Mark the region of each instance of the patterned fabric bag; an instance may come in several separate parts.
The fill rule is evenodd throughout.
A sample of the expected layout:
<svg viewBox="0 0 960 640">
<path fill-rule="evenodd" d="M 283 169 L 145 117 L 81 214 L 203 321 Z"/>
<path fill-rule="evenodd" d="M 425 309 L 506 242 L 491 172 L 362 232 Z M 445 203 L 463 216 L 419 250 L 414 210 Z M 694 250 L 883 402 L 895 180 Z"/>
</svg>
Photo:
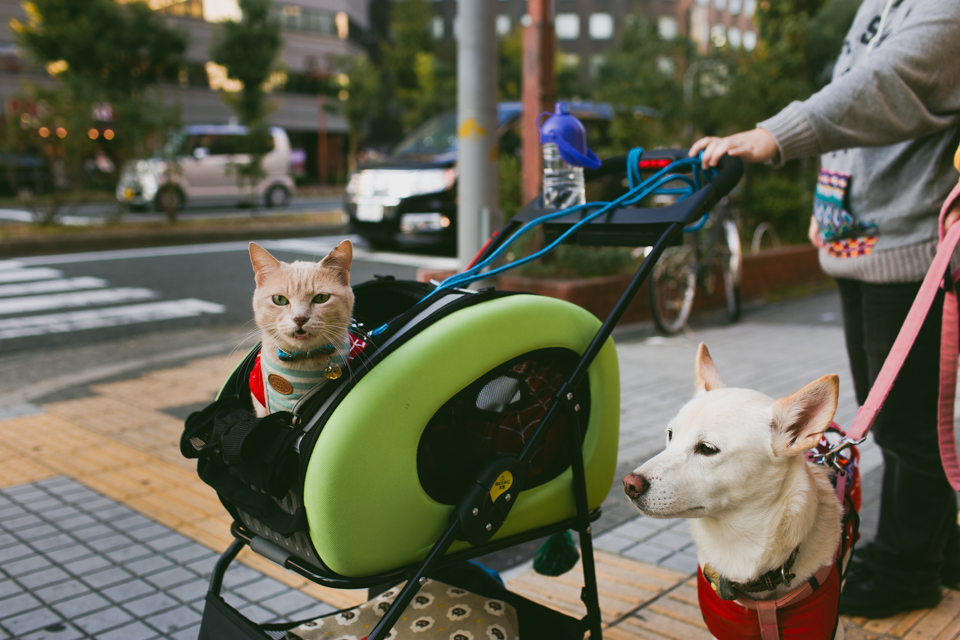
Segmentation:
<svg viewBox="0 0 960 640">
<path fill-rule="evenodd" d="M 436 581 L 428 580 L 414 598 L 390 633 L 386 636 L 386 640 L 421 640 L 425 638 L 440 638 L 452 640 L 519 640 L 519 625 L 515 608 L 504 601 L 488 598 Z M 285 640 L 361 640 L 372 632 L 380 618 L 403 588 L 401 583 L 359 607 L 309 621 L 286 633 Z"/>
<path fill-rule="evenodd" d="M 829 171 L 821 168 L 815 193 L 814 208 L 814 215 L 819 227 L 821 240 L 828 252 L 837 257 L 855 257 L 870 254 L 877 240 L 876 224 L 859 222 L 855 216 L 845 209 L 845 199 L 850 181 L 850 174 Z"/>
</svg>

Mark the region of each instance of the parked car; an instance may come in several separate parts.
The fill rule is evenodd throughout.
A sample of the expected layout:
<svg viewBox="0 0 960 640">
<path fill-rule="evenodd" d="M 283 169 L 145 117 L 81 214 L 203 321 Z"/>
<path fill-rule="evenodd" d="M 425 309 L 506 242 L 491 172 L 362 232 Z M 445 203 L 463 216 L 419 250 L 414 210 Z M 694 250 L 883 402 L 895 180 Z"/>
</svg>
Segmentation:
<svg viewBox="0 0 960 640">
<path fill-rule="evenodd" d="M 376 247 L 386 248 L 401 242 L 437 245 L 449 248 L 456 246 L 457 176 L 457 112 L 448 112 L 432 118 L 408 135 L 383 159 L 362 164 L 349 180 L 346 189 L 344 207 L 349 216 L 351 229 Z M 522 105 L 518 102 L 506 102 L 498 104 L 498 131 L 500 155 L 519 154 Z M 572 102 L 569 110 L 585 124 L 590 141 L 614 119 L 610 105 Z"/>
<path fill-rule="evenodd" d="M 160 157 L 136 160 L 124 166 L 116 191 L 118 200 L 137 206 L 153 206 L 163 211 L 169 203 L 179 209 L 188 203 L 238 203 L 246 200 L 250 194 L 247 187 L 240 188 L 234 166 L 249 161 L 247 128 L 235 125 L 196 125 L 186 127 L 168 140 L 169 155 L 177 158 L 176 166 L 168 169 L 166 161 Z M 291 152 L 289 139 L 283 128 L 273 127 L 270 130 L 269 151 L 263 156 L 262 165 L 265 175 L 253 190 L 253 196 L 270 208 L 287 205 L 294 191 L 294 182 L 291 176 Z"/>
</svg>

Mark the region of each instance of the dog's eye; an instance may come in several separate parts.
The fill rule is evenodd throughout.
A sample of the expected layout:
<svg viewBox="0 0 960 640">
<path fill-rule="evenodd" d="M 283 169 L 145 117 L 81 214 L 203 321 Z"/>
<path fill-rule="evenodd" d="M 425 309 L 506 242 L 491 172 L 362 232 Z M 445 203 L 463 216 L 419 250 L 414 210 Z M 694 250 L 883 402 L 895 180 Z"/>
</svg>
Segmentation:
<svg viewBox="0 0 960 640">
<path fill-rule="evenodd" d="M 712 456 L 717 454 L 721 451 L 717 448 L 704 442 L 700 442 L 695 448 L 695 453 L 706 456 Z"/>
<path fill-rule="evenodd" d="M 666 431 L 667 435 L 667 441 L 668 443 L 672 441 L 672 431 L 671 429 L 667 429 Z"/>
</svg>

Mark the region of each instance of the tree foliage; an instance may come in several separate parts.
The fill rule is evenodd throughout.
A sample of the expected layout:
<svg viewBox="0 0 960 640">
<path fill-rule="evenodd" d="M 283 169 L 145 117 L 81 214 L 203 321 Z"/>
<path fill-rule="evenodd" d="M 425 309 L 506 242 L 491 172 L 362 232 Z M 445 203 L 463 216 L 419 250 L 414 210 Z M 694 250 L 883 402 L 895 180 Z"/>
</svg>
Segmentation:
<svg viewBox="0 0 960 640">
<path fill-rule="evenodd" d="M 236 114 L 240 122 L 248 128 L 244 148 L 249 150 L 247 162 L 237 162 L 233 166 L 240 187 L 247 186 L 252 200 L 255 187 L 265 175 L 261 161 L 273 146 L 267 119 L 272 107 L 268 98 L 270 77 L 277 69 L 277 59 L 283 44 L 280 24 L 269 16 L 273 0 L 238 0 L 242 20 L 225 22 L 211 44 L 210 54 L 214 63 L 224 66 L 229 78 L 240 82 L 239 91 L 232 93 L 224 91 L 223 98 Z"/>
<path fill-rule="evenodd" d="M 269 112 L 269 106 L 267 84 L 276 68 L 276 60 L 282 46 L 281 27 L 279 23 L 269 18 L 273 0 L 238 0 L 242 15 L 241 20 L 225 22 L 211 44 L 210 53 L 213 61 L 226 68 L 228 77 L 241 83 L 241 89 L 235 94 L 225 94 L 225 99 L 235 112 L 242 123 L 249 126 L 265 119 Z"/>
<path fill-rule="evenodd" d="M 117 167 L 129 159 L 144 155 L 161 140 L 163 131 L 177 121 L 177 111 L 164 105 L 160 91 L 161 81 L 174 78 L 186 47 L 185 35 L 164 23 L 143 1 L 119 4 L 114 0 L 35 0 L 24 3 L 27 21 L 10 21 L 17 43 L 34 63 L 45 69 L 54 80 L 52 86 L 26 85 L 22 103 L 35 106 L 9 121 L 5 144 L 7 148 L 25 154 L 37 149 L 45 156 L 54 176 L 55 204 L 66 189 L 81 189 L 86 183 L 88 160 L 96 153 L 108 153 Z M 87 131 L 108 127 L 113 140 L 95 139 Z M 53 222 L 60 207 L 56 204 L 39 216 L 43 222 Z"/>
<path fill-rule="evenodd" d="M 350 127 L 352 156 L 361 144 L 391 144 L 430 117 L 456 107 L 456 73 L 455 50 L 450 46 L 437 43 L 430 32 L 433 14 L 427 0 L 408 0 L 389 4 L 389 24 L 386 37 L 379 37 L 372 56 L 361 56 L 343 60 L 344 70 L 350 81 L 343 98 L 343 111 Z"/>
</svg>

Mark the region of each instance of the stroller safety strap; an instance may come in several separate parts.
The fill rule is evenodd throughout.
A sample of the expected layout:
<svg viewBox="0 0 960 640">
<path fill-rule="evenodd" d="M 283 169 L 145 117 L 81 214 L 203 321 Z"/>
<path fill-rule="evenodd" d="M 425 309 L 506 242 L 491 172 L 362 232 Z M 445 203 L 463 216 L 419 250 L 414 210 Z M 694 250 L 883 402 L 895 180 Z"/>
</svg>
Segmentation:
<svg viewBox="0 0 960 640">
<path fill-rule="evenodd" d="M 847 438 L 848 443 L 864 438 L 882 407 L 913 345 L 940 288 L 945 288 L 941 335 L 940 387 L 938 415 L 939 442 L 942 462 L 948 479 L 955 490 L 960 490 L 960 464 L 958 460 L 954 432 L 954 409 L 956 392 L 958 359 L 958 314 L 955 284 L 958 273 L 950 273 L 950 262 L 960 239 L 960 224 L 953 225 L 948 233 L 944 233 L 944 221 L 950 204 L 960 196 L 960 183 L 946 200 L 941 211 L 939 225 L 939 243 L 937 253 L 897 338 L 865 402 L 859 411 Z"/>
</svg>

